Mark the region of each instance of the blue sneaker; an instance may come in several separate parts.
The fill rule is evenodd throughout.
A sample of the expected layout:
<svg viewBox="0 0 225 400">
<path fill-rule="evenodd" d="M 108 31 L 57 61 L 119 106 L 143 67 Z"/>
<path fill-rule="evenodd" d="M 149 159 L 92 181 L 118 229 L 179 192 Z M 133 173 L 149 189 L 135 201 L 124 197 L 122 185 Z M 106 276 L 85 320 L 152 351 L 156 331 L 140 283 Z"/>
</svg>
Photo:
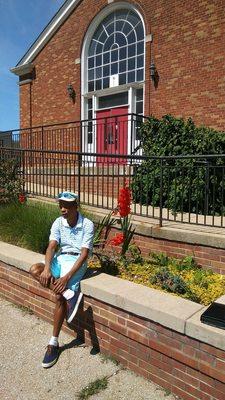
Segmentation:
<svg viewBox="0 0 225 400">
<path fill-rule="evenodd" d="M 47 351 L 46 352 L 42 363 L 42 367 L 47 368 L 51 367 L 52 366 L 57 362 L 59 355 L 59 346 L 48 345 L 47 347 Z"/>
<path fill-rule="evenodd" d="M 67 322 L 70 323 L 73 319 L 78 310 L 79 305 L 82 299 L 83 295 L 80 290 L 79 290 L 75 292 L 74 295 L 71 299 L 67 300 Z"/>
</svg>

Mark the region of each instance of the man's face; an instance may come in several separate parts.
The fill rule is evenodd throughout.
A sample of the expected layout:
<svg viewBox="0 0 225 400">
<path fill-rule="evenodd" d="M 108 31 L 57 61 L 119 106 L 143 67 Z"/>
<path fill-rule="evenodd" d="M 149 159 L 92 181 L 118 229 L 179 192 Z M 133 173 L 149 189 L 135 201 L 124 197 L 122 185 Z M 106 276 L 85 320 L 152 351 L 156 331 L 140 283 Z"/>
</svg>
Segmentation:
<svg viewBox="0 0 225 400">
<path fill-rule="evenodd" d="M 77 211 L 77 206 L 76 202 L 71 202 L 65 201 L 61 200 L 63 201 L 59 201 L 59 206 L 62 216 L 66 219 L 71 218 L 76 215 Z"/>
</svg>

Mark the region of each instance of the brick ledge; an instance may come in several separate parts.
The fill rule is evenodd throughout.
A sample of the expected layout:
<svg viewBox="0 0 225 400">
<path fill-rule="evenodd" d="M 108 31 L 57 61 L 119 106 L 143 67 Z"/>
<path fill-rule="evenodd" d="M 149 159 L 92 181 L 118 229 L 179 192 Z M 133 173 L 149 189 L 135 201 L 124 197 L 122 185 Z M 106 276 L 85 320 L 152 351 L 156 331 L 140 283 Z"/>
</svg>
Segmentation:
<svg viewBox="0 0 225 400">
<path fill-rule="evenodd" d="M 81 287 L 83 293 L 96 299 L 117 307 L 134 314 L 153 321 L 178 332 L 223 350 L 225 350 L 225 338 L 223 330 L 200 323 L 200 316 L 206 307 L 182 298 L 137 284 L 115 277 L 105 274 L 100 274 L 82 281 Z M 36 262 L 40 262 L 43 258 L 43 255 L 4 242 L 0 242 L 0 261 L 16 267 L 24 271 L 28 272 L 31 265 Z M 224 302 L 224 296 L 221 296 L 221 302 Z"/>
</svg>

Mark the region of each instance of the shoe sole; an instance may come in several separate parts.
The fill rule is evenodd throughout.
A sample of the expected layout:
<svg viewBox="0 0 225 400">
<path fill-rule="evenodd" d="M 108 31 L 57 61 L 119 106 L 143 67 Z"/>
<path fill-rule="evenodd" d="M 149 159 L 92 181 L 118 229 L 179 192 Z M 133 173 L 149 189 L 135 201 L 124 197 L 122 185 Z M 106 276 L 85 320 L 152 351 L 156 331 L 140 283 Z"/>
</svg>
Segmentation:
<svg viewBox="0 0 225 400">
<path fill-rule="evenodd" d="M 72 313 L 68 319 L 67 320 L 68 323 L 70 323 L 73 319 L 75 315 L 76 314 L 80 303 L 83 296 L 83 293 L 80 293 L 77 300 L 76 305 Z"/>
<path fill-rule="evenodd" d="M 55 360 L 50 363 L 46 364 L 47 363 L 42 363 L 42 367 L 45 368 L 49 368 L 55 364 L 58 360 L 59 355 Z"/>
</svg>

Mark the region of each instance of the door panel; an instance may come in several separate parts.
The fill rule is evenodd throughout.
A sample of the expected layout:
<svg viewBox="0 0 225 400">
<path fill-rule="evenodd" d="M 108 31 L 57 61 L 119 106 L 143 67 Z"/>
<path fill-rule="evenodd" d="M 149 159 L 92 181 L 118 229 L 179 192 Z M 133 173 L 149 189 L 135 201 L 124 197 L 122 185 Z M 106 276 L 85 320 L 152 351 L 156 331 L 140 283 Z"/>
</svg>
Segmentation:
<svg viewBox="0 0 225 400">
<path fill-rule="evenodd" d="M 97 129 L 97 153 L 101 153 L 109 155 L 107 157 L 98 157 L 97 160 L 99 162 L 110 162 L 125 163 L 126 160 L 118 158 L 117 159 L 110 157 L 110 154 L 127 154 L 127 146 L 128 124 L 128 106 L 118 107 L 112 109 L 102 110 L 96 112 L 97 121 L 96 119 Z"/>
</svg>

